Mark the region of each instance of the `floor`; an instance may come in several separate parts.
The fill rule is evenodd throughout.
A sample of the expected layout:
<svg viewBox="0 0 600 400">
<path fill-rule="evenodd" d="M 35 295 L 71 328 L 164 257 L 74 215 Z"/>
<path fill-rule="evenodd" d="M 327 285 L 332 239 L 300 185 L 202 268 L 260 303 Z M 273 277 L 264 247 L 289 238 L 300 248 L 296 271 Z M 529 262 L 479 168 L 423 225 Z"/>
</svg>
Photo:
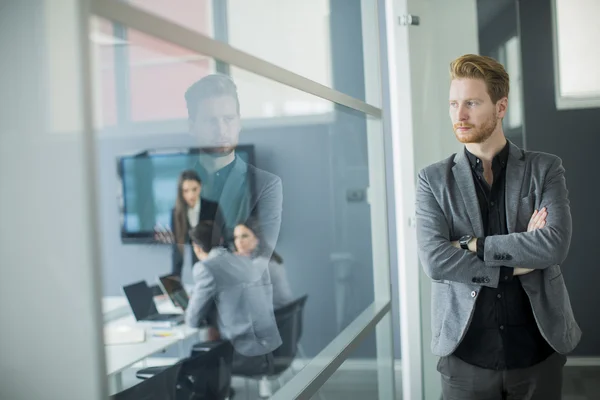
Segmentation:
<svg viewBox="0 0 600 400">
<path fill-rule="evenodd" d="M 600 367 L 580 367 L 570 366 L 565 368 L 563 379 L 563 400 L 596 400 L 600 399 Z"/>
<path fill-rule="evenodd" d="M 377 382 L 377 376 L 375 371 L 352 371 L 338 371 L 332 376 L 313 399 L 318 400 L 365 400 L 378 399 Z M 563 400 L 600 400 L 600 367 L 578 367 L 570 366 L 565 368 L 563 382 Z M 233 377 L 232 386 L 237 391 L 233 400 L 258 400 L 258 381 L 246 381 L 241 378 Z M 134 370 L 129 373 L 123 375 L 123 383 L 127 386 L 135 384 L 136 380 Z M 401 376 L 396 376 L 396 400 L 402 399 Z M 292 377 L 291 373 L 286 373 L 283 378 L 284 382 Z M 277 389 L 278 382 L 273 380 L 273 390 Z"/>
</svg>

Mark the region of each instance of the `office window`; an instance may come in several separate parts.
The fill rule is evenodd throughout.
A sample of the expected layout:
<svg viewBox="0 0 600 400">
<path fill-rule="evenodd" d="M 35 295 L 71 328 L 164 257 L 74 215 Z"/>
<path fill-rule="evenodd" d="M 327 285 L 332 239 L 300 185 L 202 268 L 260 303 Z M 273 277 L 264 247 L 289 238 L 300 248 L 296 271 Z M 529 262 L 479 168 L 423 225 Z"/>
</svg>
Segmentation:
<svg viewBox="0 0 600 400">
<path fill-rule="evenodd" d="M 214 32 L 213 21 L 213 7 L 212 9 L 213 0 L 177 0 L 173 1 L 163 0 L 127 0 L 130 4 L 143 10 L 154 14 L 162 18 L 176 23 L 187 28 L 212 37 Z"/>
<path fill-rule="evenodd" d="M 229 0 L 227 13 L 228 41 L 232 46 L 315 81 L 326 86 L 332 87 L 329 17 L 329 0 L 311 0 L 300 2 L 292 0 L 259 0 L 250 2 L 246 0 Z M 230 73 L 234 79 L 243 82 L 239 85 L 240 97 L 247 106 L 243 113 L 245 119 L 322 114 L 333 111 L 331 103 L 281 85 L 270 84 L 267 91 L 259 90 L 254 84 L 244 84 L 249 81 L 245 72 L 233 67 Z M 248 29 L 248 21 L 252 21 L 253 29 Z"/>
<path fill-rule="evenodd" d="M 510 85 L 509 104 L 507 114 L 504 120 L 504 125 L 507 130 L 519 128 L 523 125 L 523 105 L 522 86 L 521 65 L 520 46 L 518 36 L 513 36 L 499 47 L 494 56 L 504 66 L 510 77 Z"/>
<path fill-rule="evenodd" d="M 108 21 L 100 19 L 92 19 L 93 26 L 90 35 L 94 57 L 96 61 L 95 66 L 95 91 L 98 97 L 96 104 L 96 124 L 100 126 L 114 126 L 117 122 L 117 113 L 115 75 L 115 46 L 124 44 L 125 42 L 115 37 L 113 31 L 113 24 Z"/>
<path fill-rule="evenodd" d="M 192 83 L 208 74 L 217 72 L 217 65 L 213 60 L 155 39 L 136 31 L 103 21 L 100 27 L 93 30 L 92 39 L 97 49 L 98 64 L 97 91 L 101 97 L 97 120 L 101 121 L 100 126 L 109 128 L 116 125 L 118 131 L 131 132 L 132 124 L 136 126 L 135 131 L 156 130 L 156 126 L 138 124 L 185 120 L 187 116 L 183 94 Z M 271 0 L 260 0 L 260 4 L 231 0 L 226 7 L 212 8 L 218 4 L 208 0 L 182 0 L 177 2 L 130 0 L 131 5 L 218 40 L 224 40 L 233 46 L 329 87 L 333 86 L 331 74 L 330 17 L 329 2 L 325 0 L 310 0 L 310 4 L 299 5 L 288 0 L 282 3 Z M 239 96 L 245 106 L 241 111 L 246 124 L 264 120 L 268 125 L 278 124 L 278 117 L 301 117 L 303 122 L 319 122 L 332 117 L 333 104 L 289 87 L 275 84 L 257 87 L 240 68 L 231 67 L 218 72 L 228 72 L 238 83 Z M 165 125 L 174 132 L 179 131 L 178 124 Z M 248 21 L 252 21 L 253 29 L 247 29 Z M 152 79 L 160 75 L 160 80 Z"/>
<path fill-rule="evenodd" d="M 131 113 L 130 118 L 133 123 L 138 122 L 188 118 L 183 94 L 192 83 L 204 76 L 215 71 L 214 63 L 208 57 L 200 56 L 183 48 L 162 42 L 136 31 L 127 30 L 128 48 L 127 63 L 129 82 L 129 101 Z"/>
<path fill-rule="evenodd" d="M 505 42 L 493 52 L 490 55 L 497 60 L 504 66 L 510 77 L 510 85 L 509 104 L 506 116 L 503 122 L 505 130 L 510 130 L 520 128 L 523 124 L 523 109 L 522 86 L 520 46 L 518 36 L 513 36 Z"/>
<path fill-rule="evenodd" d="M 214 63 L 207 57 L 199 56 L 188 50 L 160 41 L 134 30 L 127 30 L 128 50 L 126 65 L 128 69 L 130 117 L 131 122 L 157 121 L 187 118 L 183 93 L 193 82 L 210 73 L 215 72 Z M 175 2 L 160 0 L 131 0 L 130 4 L 208 36 L 212 36 L 213 31 L 212 0 L 179 0 Z M 162 78 L 157 80 L 157 75 Z"/>
<path fill-rule="evenodd" d="M 556 100 L 558 109 L 600 107 L 600 73 L 598 73 L 598 64 L 600 64 L 600 48 L 597 44 L 600 40 L 600 26 L 597 20 L 600 13 L 600 2 L 596 0 L 554 0 L 553 6 L 554 20 L 554 29 Z"/>
</svg>

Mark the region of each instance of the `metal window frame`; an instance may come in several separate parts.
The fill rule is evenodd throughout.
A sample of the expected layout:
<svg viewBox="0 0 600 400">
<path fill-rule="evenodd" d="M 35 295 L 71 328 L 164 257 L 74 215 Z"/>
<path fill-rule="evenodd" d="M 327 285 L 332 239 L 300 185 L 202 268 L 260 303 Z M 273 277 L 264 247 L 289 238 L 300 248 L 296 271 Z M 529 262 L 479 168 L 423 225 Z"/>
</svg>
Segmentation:
<svg viewBox="0 0 600 400">
<path fill-rule="evenodd" d="M 196 32 L 117 0 L 92 0 L 91 5 L 92 13 L 96 16 L 120 23 L 144 33 L 182 47 L 219 60 L 225 63 L 236 66 L 248 71 L 311 94 L 358 111 L 376 118 L 382 118 L 382 109 L 335 90 L 237 49 L 229 45 Z"/>
<path fill-rule="evenodd" d="M 338 369 L 360 343 L 375 329 L 377 325 L 391 310 L 391 301 L 381 302 L 375 301 L 366 309 L 308 364 L 270 398 L 273 400 L 310 399 Z"/>
</svg>

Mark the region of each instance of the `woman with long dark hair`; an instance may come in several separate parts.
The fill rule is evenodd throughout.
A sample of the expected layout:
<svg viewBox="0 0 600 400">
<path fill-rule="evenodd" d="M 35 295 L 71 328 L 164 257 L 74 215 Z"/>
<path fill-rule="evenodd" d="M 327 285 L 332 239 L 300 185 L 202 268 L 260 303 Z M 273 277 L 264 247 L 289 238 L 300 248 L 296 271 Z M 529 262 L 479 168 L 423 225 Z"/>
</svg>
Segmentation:
<svg viewBox="0 0 600 400">
<path fill-rule="evenodd" d="M 157 232 L 157 240 L 164 242 L 172 243 L 172 271 L 173 275 L 181 276 L 184 259 L 185 247 L 186 244 L 191 244 L 189 233 L 190 229 L 196 227 L 200 221 L 210 221 L 214 222 L 216 217 L 219 212 L 218 204 L 201 198 L 202 182 L 197 172 L 190 169 L 182 172 L 179 177 L 177 187 L 177 195 L 174 208 L 172 212 L 171 227 L 171 232 Z M 191 250 L 192 266 L 198 261 L 196 254 Z"/>
<path fill-rule="evenodd" d="M 273 286 L 273 305 L 275 309 L 279 308 L 290 303 L 294 299 L 287 276 L 282 257 L 273 249 L 269 248 L 261 238 L 260 225 L 256 219 L 252 218 L 242 223 L 238 223 L 234 230 L 234 250 L 236 254 L 253 258 L 265 257 L 269 259 L 268 267 L 271 283 Z"/>
</svg>

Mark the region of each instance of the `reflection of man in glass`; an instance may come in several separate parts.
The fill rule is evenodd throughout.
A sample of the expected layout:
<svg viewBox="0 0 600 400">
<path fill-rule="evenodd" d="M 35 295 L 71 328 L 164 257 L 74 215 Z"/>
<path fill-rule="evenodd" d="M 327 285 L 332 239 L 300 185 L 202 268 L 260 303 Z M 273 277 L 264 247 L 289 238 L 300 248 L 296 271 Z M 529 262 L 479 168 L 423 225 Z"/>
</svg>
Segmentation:
<svg viewBox="0 0 600 400">
<path fill-rule="evenodd" d="M 282 183 L 279 177 L 248 164 L 235 153 L 241 128 L 240 107 L 236 86 L 230 78 L 224 75 L 210 75 L 193 84 L 185 93 L 189 116 L 190 132 L 195 138 L 201 150 L 198 163 L 194 168 L 199 174 L 202 182 L 201 198 L 218 203 L 220 212 L 215 216 L 210 243 L 216 243 L 215 236 L 223 236 L 227 245 L 233 245 L 234 226 L 251 218 L 260 221 L 257 228 L 264 243 L 263 250 L 252 258 L 221 250 L 212 252 L 211 257 L 193 266 L 194 290 L 186 316 L 189 325 L 196 326 L 205 315 L 211 321 L 215 303 L 221 335 L 232 341 L 236 352 L 236 359 L 261 365 L 270 365 L 270 353 L 281 344 L 273 312 L 273 289 L 270 279 L 268 264 L 279 235 L 282 210 Z"/>
<path fill-rule="evenodd" d="M 282 184 L 279 177 L 244 162 L 236 153 L 241 128 L 240 113 L 240 105 L 235 84 L 228 76 L 216 74 L 207 76 L 192 85 L 185 94 L 188 111 L 190 132 L 194 136 L 202 150 L 196 168 L 203 182 L 202 198 L 219 203 L 223 215 L 222 220 L 214 222 L 224 229 L 225 239 L 230 243 L 233 237 L 233 230 L 237 222 L 248 220 L 250 216 L 259 217 L 264 238 L 270 249 L 275 247 L 281 224 L 282 200 Z"/>
</svg>

